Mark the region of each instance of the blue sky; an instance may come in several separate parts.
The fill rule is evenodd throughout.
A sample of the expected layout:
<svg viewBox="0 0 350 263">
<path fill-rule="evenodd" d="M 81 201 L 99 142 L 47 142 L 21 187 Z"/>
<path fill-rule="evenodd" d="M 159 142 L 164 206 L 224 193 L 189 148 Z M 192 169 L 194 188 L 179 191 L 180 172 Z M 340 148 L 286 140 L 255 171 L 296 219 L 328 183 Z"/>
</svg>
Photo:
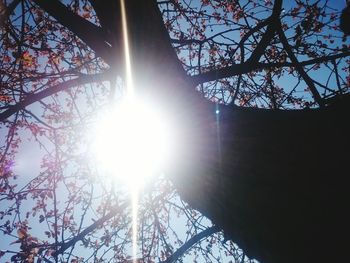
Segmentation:
<svg viewBox="0 0 350 263">
<path fill-rule="evenodd" d="M 23 141 L 16 159 L 14 172 L 20 175 L 20 180 L 18 180 L 19 186 L 23 185 L 31 178 L 35 175 L 39 174 L 40 170 L 40 159 L 43 154 L 44 150 L 40 148 L 37 142 L 25 131 L 21 131 L 21 136 L 23 137 Z M 181 218 L 178 221 L 174 220 L 174 228 L 178 229 L 180 232 L 186 230 L 183 226 L 185 219 Z M 336 9 L 341 10 L 345 5 L 345 1 L 340 0 L 338 1 L 332 1 L 332 4 Z M 2 239 L 0 250 L 1 249 L 11 248 L 3 245 L 13 242 L 16 238 L 11 239 L 6 237 Z M 286 79 L 288 80 L 281 81 L 280 86 L 291 86 L 291 79 Z M 5 201 L 0 202 L 0 210 L 3 210 L 10 205 Z M 30 108 L 35 112 L 41 110 L 40 106 L 37 103 Z M 0 137 L 2 140 L 5 136 L 6 129 L 0 129 Z M 317 72 L 314 77 L 320 80 L 324 77 L 322 73 Z M 291 1 L 284 1 L 286 9 L 290 9 L 289 8 Z M 39 224 L 36 223 L 32 226 L 40 228 Z M 185 233 L 180 233 L 181 236 L 185 237 Z M 42 138 L 45 143 L 49 143 L 43 138 Z M 205 224 L 209 224 L 208 220 Z"/>
</svg>

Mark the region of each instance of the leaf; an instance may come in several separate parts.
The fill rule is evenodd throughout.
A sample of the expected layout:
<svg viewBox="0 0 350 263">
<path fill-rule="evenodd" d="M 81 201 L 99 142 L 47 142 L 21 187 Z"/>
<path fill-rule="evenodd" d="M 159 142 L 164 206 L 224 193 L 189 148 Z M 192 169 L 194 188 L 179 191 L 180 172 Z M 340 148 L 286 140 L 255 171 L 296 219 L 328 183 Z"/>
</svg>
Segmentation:
<svg viewBox="0 0 350 263">
<path fill-rule="evenodd" d="M 39 218 L 39 223 L 42 223 L 45 219 L 46 218 L 42 215 L 40 215 Z"/>
<path fill-rule="evenodd" d="M 51 232 L 49 231 L 45 231 L 44 234 L 45 232 L 45 236 L 46 234 L 49 239 L 51 236 Z"/>
</svg>

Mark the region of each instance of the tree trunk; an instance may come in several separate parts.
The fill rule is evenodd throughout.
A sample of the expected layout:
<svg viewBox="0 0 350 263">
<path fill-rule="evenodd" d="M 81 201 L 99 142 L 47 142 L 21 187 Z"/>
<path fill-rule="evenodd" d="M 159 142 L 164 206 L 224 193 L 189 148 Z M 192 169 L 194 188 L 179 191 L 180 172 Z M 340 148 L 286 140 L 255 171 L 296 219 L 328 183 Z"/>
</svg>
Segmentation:
<svg viewBox="0 0 350 263">
<path fill-rule="evenodd" d="M 243 109 L 221 106 L 219 117 L 215 114 L 215 105 L 206 101 L 195 91 L 190 79 L 183 70 L 171 46 L 158 9 L 154 1 L 144 1 L 126 0 L 135 87 L 142 96 L 153 98 L 169 115 L 177 125 L 180 149 L 177 157 L 167 172 L 183 199 L 210 219 L 215 224 L 222 228 L 226 236 L 238 244 L 248 255 L 266 263 L 289 262 L 331 262 L 346 260 L 347 246 L 350 242 L 349 219 L 349 175 L 347 165 L 350 142 L 348 121 L 350 112 L 347 99 L 343 99 L 324 109 L 315 110 L 286 111 Z"/>
<path fill-rule="evenodd" d="M 223 229 L 228 238 L 237 243 L 250 257 L 254 257 L 263 262 L 341 262 L 347 257 L 347 247 L 350 241 L 349 190 L 348 152 L 350 147 L 348 118 L 350 113 L 349 106 L 342 102 L 322 110 L 316 110 L 288 112 L 277 111 L 235 110 L 225 107 L 221 108 L 221 145 L 222 157 L 215 166 L 207 167 L 199 173 L 190 173 L 181 178 L 173 179 L 182 197 Z M 205 155 L 213 154 L 209 150 Z"/>
</svg>

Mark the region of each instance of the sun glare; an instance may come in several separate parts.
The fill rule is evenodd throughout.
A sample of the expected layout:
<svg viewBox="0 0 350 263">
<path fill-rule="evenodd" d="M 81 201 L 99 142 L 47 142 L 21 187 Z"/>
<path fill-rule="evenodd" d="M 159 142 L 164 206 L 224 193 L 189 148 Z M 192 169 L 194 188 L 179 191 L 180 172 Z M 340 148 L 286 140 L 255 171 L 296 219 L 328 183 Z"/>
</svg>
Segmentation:
<svg viewBox="0 0 350 263">
<path fill-rule="evenodd" d="M 148 178 L 156 173 L 161 171 L 169 153 L 169 133 L 165 124 L 166 122 L 159 112 L 148 105 L 139 101 L 128 99 L 117 106 L 99 122 L 96 128 L 94 150 L 97 160 L 102 171 L 127 184 L 132 187 L 141 186 L 146 182 Z"/>
<path fill-rule="evenodd" d="M 93 146 L 99 168 L 107 174 L 111 175 L 113 179 L 122 181 L 128 185 L 131 194 L 132 208 L 132 252 L 133 262 L 136 262 L 138 250 L 137 242 L 138 214 L 138 199 L 139 190 L 146 182 L 148 178 L 157 173 L 162 173 L 162 166 L 166 163 L 172 148 L 169 142 L 174 141 L 169 138 L 169 134 L 170 128 L 165 126 L 166 121 L 160 112 L 151 107 L 143 101 L 136 100 L 132 75 L 132 68 L 130 56 L 128 31 L 125 1 L 121 0 L 120 2 L 122 22 L 123 40 L 124 40 L 126 95 L 123 102 L 118 104 L 98 123 L 95 135 L 95 142 Z"/>
<path fill-rule="evenodd" d="M 92 134 L 93 140 L 92 148 L 99 172 L 104 176 L 108 175 L 112 180 L 113 184 L 117 182 L 119 186 L 126 186 L 130 195 L 132 210 L 132 252 L 133 262 L 136 262 L 138 250 L 137 241 L 139 191 L 153 175 L 159 175 L 164 172 L 163 169 L 171 157 L 173 150 L 172 144 L 174 138 L 170 137 L 172 129 L 167 125 L 168 121 L 162 114 L 162 112 L 158 111 L 142 101 L 136 100 L 134 96 L 126 96 L 123 102 L 118 103 L 96 123 L 95 130 Z"/>
</svg>

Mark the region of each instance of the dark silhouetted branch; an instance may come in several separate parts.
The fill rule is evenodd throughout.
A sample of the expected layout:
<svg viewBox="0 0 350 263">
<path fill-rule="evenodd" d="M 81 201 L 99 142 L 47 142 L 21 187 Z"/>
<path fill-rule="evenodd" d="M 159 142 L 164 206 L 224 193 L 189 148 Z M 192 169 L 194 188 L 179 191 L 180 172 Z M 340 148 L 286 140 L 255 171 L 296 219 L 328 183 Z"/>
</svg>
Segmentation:
<svg viewBox="0 0 350 263">
<path fill-rule="evenodd" d="M 34 4 L 35 3 L 50 15 L 53 17 L 61 24 L 71 31 L 95 51 L 97 55 L 104 59 L 110 66 L 116 63 L 115 59 L 112 55 L 111 47 L 106 43 L 105 35 L 102 29 L 92 23 L 69 10 L 65 5 L 60 2 L 56 0 L 34 0 Z"/>
<path fill-rule="evenodd" d="M 279 21 L 282 5 L 282 0 L 276 0 L 274 5 L 272 14 L 270 18 L 269 19 L 270 24 L 267 27 L 266 31 L 263 35 L 261 40 L 257 46 L 252 53 L 248 61 L 252 63 L 257 63 L 266 50 L 267 47 L 270 43 L 272 39 L 276 32 L 276 21 Z"/>
<path fill-rule="evenodd" d="M 77 86 L 82 85 L 89 83 L 98 82 L 108 79 L 107 73 L 100 73 L 102 74 L 88 75 L 84 75 L 75 79 L 72 79 L 56 85 L 36 93 L 29 94 L 20 102 L 14 105 L 9 106 L 9 108 L 1 113 L 0 114 L 0 121 L 4 121 L 13 114 L 36 102 L 66 89 Z"/>
<path fill-rule="evenodd" d="M 115 216 L 118 212 L 123 210 L 124 209 L 125 209 L 128 204 L 127 203 L 121 206 L 117 207 L 116 207 L 110 212 L 101 218 L 95 221 L 94 223 L 87 227 L 77 235 L 73 238 L 67 242 L 62 244 L 60 248 L 54 254 L 54 256 L 57 255 L 63 254 L 67 249 L 73 246 L 79 241 L 80 241 L 87 235 L 102 225 L 107 221 Z"/>
<path fill-rule="evenodd" d="M 311 78 L 306 72 L 303 67 L 300 63 L 292 50 L 284 33 L 282 27 L 282 26 L 279 22 L 278 29 L 278 34 L 282 44 L 288 55 L 293 65 L 302 78 L 308 86 L 314 98 L 316 103 L 318 103 L 319 106 L 323 107 L 324 103 L 319 93 L 316 88 L 315 84 Z"/>
<path fill-rule="evenodd" d="M 189 249 L 195 244 L 201 240 L 215 233 L 220 231 L 219 227 L 215 226 L 213 226 L 197 234 L 191 238 L 179 248 L 166 260 L 161 263 L 172 263 L 176 261 L 182 256 L 183 256 L 185 252 Z"/>
<path fill-rule="evenodd" d="M 192 76 L 192 82 L 196 85 L 215 80 L 222 78 L 226 78 L 236 76 L 242 74 L 246 74 L 252 71 L 272 68 L 295 67 L 295 64 L 290 62 L 276 63 L 254 63 L 246 62 L 241 64 L 236 64 L 218 69 L 209 71 L 204 73 Z M 338 54 L 320 57 L 304 61 L 298 62 L 300 66 L 304 67 L 305 66 L 323 63 L 346 57 L 350 55 L 350 51 L 346 51 Z"/>
</svg>

